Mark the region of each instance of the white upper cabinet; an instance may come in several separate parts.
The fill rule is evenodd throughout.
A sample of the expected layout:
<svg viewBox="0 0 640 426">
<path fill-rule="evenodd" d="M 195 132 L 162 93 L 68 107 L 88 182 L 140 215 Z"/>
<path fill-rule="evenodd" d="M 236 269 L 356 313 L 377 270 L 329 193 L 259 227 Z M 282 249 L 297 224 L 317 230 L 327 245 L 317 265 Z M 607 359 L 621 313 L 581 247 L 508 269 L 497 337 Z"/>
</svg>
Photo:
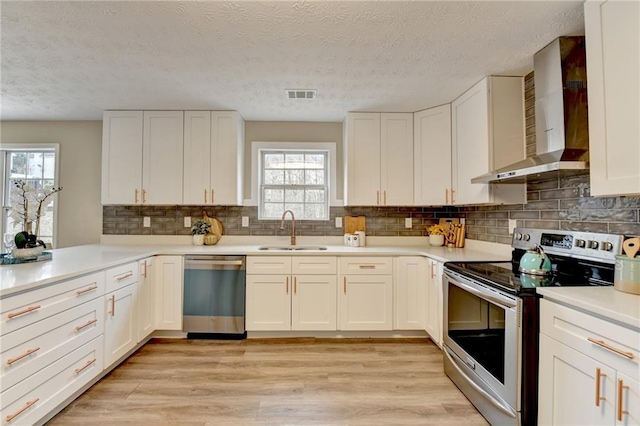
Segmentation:
<svg viewBox="0 0 640 426">
<path fill-rule="evenodd" d="M 634 195 L 640 194 L 640 127 L 637 122 L 640 115 L 640 32 L 640 4 L 636 1 L 588 1 L 584 4 L 587 63 L 591 196 Z"/>
<path fill-rule="evenodd" d="M 400 205 L 413 205 L 413 113 L 348 113 L 346 122 L 344 149 L 345 173 L 345 205 L 367 206 Z"/>
<path fill-rule="evenodd" d="M 105 111 L 103 117 L 102 173 L 102 204 L 132 204 L 139 203 L 141 199 L 142 176 L 143 111 Z"/>
<path fill-rule="evenodd" d="M 244 122 L 238 112 L 228 111 L 185 111 L 184 143 L 184 177 L 183 204 L 228 205 L 242 205 L 243 199 L 242 177 L 243 173 Z"/>
<path fill-rule="evenodd" d="M 441 106 L 418 112 L 414 114 L 414 205 L 445 205 L 451 203 L 451 104 Z"/>
<path fill-rule="evenodd" d="M 182 197 L 183 119 L 184 111 L 144 111 L 142 186 L 142 204 L 182 204 Z"/>
<path fill-rule="evenodd" d="M 516 162 L 525 158 L 524 127 L 523 79 L 519 77 L 501 77 L 491 76 L 482 80 L 458 98 L 452 104 L 452 204 L 460 205 L 473 204 L 503 204 L 522 203 L 525 199 L 524 184 L 472 184 L 471 179 Z"/>
</svg>

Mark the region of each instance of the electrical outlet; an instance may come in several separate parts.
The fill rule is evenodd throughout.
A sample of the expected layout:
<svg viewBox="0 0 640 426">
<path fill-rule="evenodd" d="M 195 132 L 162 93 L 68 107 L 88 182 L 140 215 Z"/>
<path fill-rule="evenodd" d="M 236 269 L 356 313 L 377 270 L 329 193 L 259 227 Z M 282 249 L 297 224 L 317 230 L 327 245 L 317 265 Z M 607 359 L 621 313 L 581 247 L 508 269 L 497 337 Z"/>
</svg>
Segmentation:
<svg viewBox="0 0 640 426">
<path fill-rule="evenodd" d="M 249 227 L 249 217 L 247 216 L 242 216 L 241 222 L 241 226 L 244 227 Z"/>
<path fill-rule="evenodd" d="M 338 228 L 342 228 L 343 226 L 343 221 L 342 217 L 336 216 L 335 221 L 335 227 Z"/>
<path fill-rule="evenodd" d="M 191 227 L 191 217 L 184 217 L 184 227 Z"/>
<path fill-rule="evenodd" d="M 143 227 L 150 227 L 150 217 L 143 217 Z"/>
<path fill-rule="evenodd" d="M 509 219 L 508 222 L 509 234 L 513 234 L 514 230 L 517 226 L 517 221 L 514 219 Z"/>
<path fill-rule="evenodd" d="M 410 216 L 409 218 L 405 218 L 405 228 L 412 228 L 412 219 Z"/>
</svg>

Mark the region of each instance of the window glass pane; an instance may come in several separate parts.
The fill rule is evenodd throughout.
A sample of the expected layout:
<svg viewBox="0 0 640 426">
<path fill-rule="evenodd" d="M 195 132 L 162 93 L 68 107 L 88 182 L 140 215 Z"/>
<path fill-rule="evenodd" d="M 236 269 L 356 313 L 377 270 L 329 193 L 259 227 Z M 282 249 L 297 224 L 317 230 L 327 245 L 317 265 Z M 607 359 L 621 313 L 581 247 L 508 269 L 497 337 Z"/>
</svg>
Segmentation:
<svg viewBox="0 0 640 426">
<path fill-rule="evenodd" d="M 322 189 L 307 189 L 305 192 L 305 202 L 310 203 L 324 203 L 325 199 L 324 195 L 326 190 Z"/>
<path fill-rule="evenodd" d="M 284 154 L 265 154 L 264 157 L 264 166 L 266 169 L 277 168 L 283 168 L 284 166 Z"/>
<path fill-rule="evenodd" d="M 12 152 L 9 157 L 10 165 L 9 167 L 10 171 L 10 178 L 20 179 L 26 177 L 27 163 L 27 156 L 25 152 Z"/>
<path fill-rule="evenodd" d="M 276 185 L 280 184 L 280 185 L 284 184 L 284 170 L 264 170 L 264 184 L 269 185 Z"/>
<path fill-rule="evenodd" d="M 27 174 L 27 178 L 42 178 L 43 172 L 43 157 L 42 153 L 37 153 L 31 152 L 28 154 L 27 169 L 28 167 Z"/>
<path fill-rule="evenodd" d="M 285 201 L 287 202 L 302 203 L 304 200 L 304 190 L 299 190 L 287 189 L 285 192 Z"/>
<path fill-rule="evenodd" d="M 304 154 L 286 154 L 286 168 L 296 168 L 301 169 L 299 168 L 304 168 Z"/>
<path fill-rule="evenodd" d="M 324 167 L 325 160 L 325 155 L 317 154 L 305 154 L 305 168 L 310 169 L 308 168 L 317 169 L 323 169 Z"/>
<path fill-rule="evenodd" d="M 277 218 L 281 217 L 285 209 L 284 210 L 284 205 L 280 203 L 264 203 L 263 213 L 264 217 L 271 218 Z"/>
<path fill-rule="evenodd" d="M 267 202 L 283 202 L 284 200 L 284 190 L 282 189 L 265 189 L 264 194 L 264 201 Z"/>
<path fill-rule="evenodd" d="M 292 210 L 295 216 L 301 218 L 303 217 L 304 213 L 304 204 L 300 203 L 285 203 L 285 210 Z M 282 214 L 281 212 L 280 215 Z"/>
<path fill-rule="evenodd" d="M 46 179 L 54 179 L 55 175 L 55 153 L 44 153 L 44 166 L 43 177 Z"/>
<path fill-rule="evenodd" d="M 305 170 L 305 183 L 308 185 L 325 185 L 325 175 L 324 170 Z"/>
<path fill-rule="evenodd" d="M 305 217 L 312 219 L 325 219 L 324 216 L 324 212 L 325 208 L 324 204 L 305 204 Z"/>
<path fill-rule="evenodd" d="M 292 185 L 303 185 L 304 183 L 304 170 L 286 170 L 286 173 L 285 184 Z"/>
</svg>

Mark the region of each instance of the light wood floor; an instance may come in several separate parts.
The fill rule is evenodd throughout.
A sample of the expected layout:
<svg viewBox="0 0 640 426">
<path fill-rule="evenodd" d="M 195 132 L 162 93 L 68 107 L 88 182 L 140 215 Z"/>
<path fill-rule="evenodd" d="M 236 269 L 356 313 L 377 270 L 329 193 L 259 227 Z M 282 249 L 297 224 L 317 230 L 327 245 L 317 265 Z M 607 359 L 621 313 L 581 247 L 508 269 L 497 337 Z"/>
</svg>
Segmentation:
<svg viewBox="0 0 640 426">
<path fill-rule="evenodd" d="M 231 341 L 156 339 L 151 341 L 51 420 L 50 425 L 216 425 L 488 425 L 484 419 L 444 374 L 441 351 L 427 339 L 396 340 L 390 339 L 279 339 Z"/>
</svg>

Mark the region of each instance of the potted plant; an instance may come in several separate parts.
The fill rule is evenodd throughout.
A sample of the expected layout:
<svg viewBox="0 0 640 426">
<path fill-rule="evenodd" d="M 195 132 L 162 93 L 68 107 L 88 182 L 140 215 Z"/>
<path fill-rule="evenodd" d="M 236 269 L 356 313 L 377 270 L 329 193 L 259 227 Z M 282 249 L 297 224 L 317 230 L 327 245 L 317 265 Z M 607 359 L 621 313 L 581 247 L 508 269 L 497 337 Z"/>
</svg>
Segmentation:
<svg viewBox="0 0 640 426">
<path fill-rule="evenodd" d="M 204 237 L 206 233 L 207 234 L 212 224 L 202 219 L 197 219 L 192 223 L 191 232 L 193 236 L 193 245 L 204 245 Z"/>
<path fill-rule="evenodd" d="M 427 227 L 427 231 L 429 236 L 429 244 L 433 246 L 443 246 L 445 239 L 445 235 L 447 231 L 445 227 L 439 224 L 437 224 Z"/>
</svg>

